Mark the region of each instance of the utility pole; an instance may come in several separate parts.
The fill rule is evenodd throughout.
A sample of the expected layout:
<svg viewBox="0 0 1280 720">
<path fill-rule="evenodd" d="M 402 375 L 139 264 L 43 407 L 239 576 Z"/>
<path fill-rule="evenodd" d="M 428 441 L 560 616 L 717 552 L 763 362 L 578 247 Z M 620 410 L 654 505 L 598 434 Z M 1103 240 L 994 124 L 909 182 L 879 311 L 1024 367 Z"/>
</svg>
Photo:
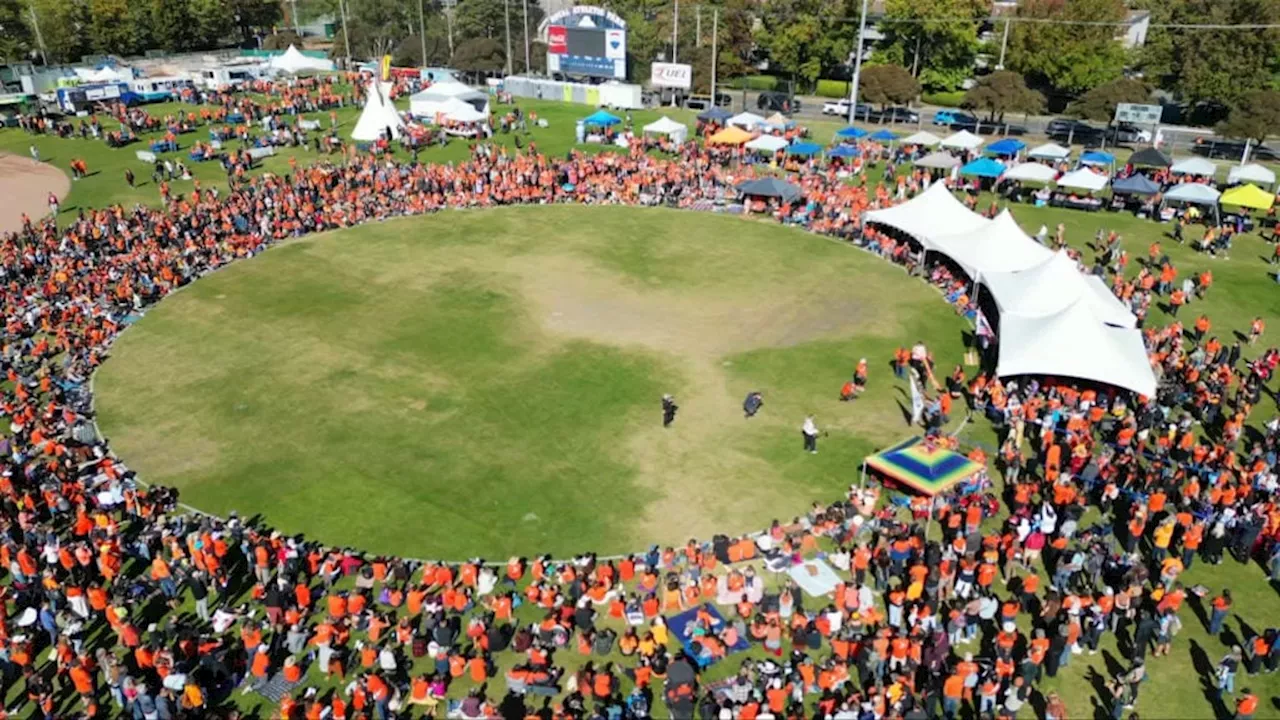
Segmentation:
<svg viewBox="0 0 1280 720">
<path fill-rule="evenodd" d="M 1006 19 L 1002 35 L 1001 49 L 999 59 L 996 70 L 1002 70 L 1004 69 L 1007 45 L 1010 29 L 1011 21 Z"/>
<path fill-rule="evenodd" d="M 718 8 L 713 8 L 712 46 L 711 49 L 711 81 L 710 88 L 712 101 L 711 106 L 713 109 L 718 107 L 716 86 L 717 81 L 718 41 L 717 33 L 718 29 Z"/>
<path fill-rule="evenodd" d="M 696 6 L 695 23 L 695 47 L 702 47 L 701 22 L 701 4 Z"/>
<path fill-rule="evenodd" d="M 291 0 L 291 17 L 293 21 L 293 27 L 296 35 L 301 36 L 297 10 L 297 0 Z"/>
<path fill-rule="evenodd" d="M 352 67 L 352 57 L 348 31 L 348 24 L 346 6 L 344 0 L 339 0 L 341 19 L 342 17 L 342 26 L 344 42 L 344 46 L 346 59 L 346 70 L 350 71 Z"/>
<path fill-rule="evenodd" d="M 427 65 L 427 52 L 425 36 L 425 13 L 424 6 L 425 0 L 419 0 L 419 30 L 421 46 L 421 66 L 424 67 Z"/>
<path fill-rule="evenodd" d="M 672 63 L 678 62 L 678 32 L 679 10 L 679 0 L 675 0 L 674 5 L 673 24 L 672 47 Z"/>
<path fill-rule="evenodd" d="M 444 12 L 446 19 L 447 37 L 451 59 L 455 51 L 454 46 L 453 23 L 452 14 L 455 4 L 452 0 L 445 0 L 444 4 Z"/>
<path fill-rule="evenodd" d="M 848 118 L 849 123 L 852 124 L 855 118 L 859 89 L 860 74 L 862 63 L 865 29 L 868 10 L 868 0 L 862 0 L 859 27 L 855 48 L 855 61 L 850 90 L 850 104 Z"/>
<path fill-rule="evenodd" d="M 522 0 L 523 6 L 523 18 L 525 61 L 526 62 L 525 71 L 525 75 L 532 75 L 530 42 L 528 18 L 528 0 Z"/>
<path fill-rule="evenodd" d="M 506 74 L 509 76 L 513 74 L 512 69 L 511 38 L 509 7 L 510 0 L 504 0 L 504 16 L 506 40 Z"/>
<path fill-rule="evenodd" d="M 40 52 L 42 62 L 46 67 L 48 64 L 45 45 L 42 36 L 38 23 L 38 18 L 33 1 L 29 6 L 32 21 L 33 29 L 35 33 Z"/>
</svg>

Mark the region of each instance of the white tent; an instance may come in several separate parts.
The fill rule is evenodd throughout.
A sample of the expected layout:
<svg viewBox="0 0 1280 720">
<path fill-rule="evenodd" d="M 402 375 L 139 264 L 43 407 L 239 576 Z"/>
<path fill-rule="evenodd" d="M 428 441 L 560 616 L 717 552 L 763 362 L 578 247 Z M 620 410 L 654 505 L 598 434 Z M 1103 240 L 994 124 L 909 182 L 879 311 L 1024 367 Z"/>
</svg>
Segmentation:
<svg viewBox="0 0 1280 720">
<path fill-rule="evenodd" d="M 1036 147 L 1029 151 L 1027 156 L 1031 158 L 1041 159 L 1060 160 L 1067 158 L 1071 153 L 1070 149 L 1061 146 L 1054 143 L 1048 143 Z"/>
<path fill-rule="evenodd" d="M 934 147 L 942 142 L 941 138 L 927 131 L 921 131 L 904 138 L 901 142 L 902 145 L 919 145 L 925 147 Z"/>
<path fill-rule="evenodd" d="M 1002 177 L 1002 179 L 1047 183 L 1053 181 L 1057 174 L 1057 169 L 1037 162 L 1024 162 L 1006 171 Z"/>
<path fill-rule="evenodd" d="M 790 145 L 787 140 L 781 137 L 772 135 L 762 135 L 746 143 L 745 147 L 750 150 L 766 153 L 774 153 Z"/>
<path fill-rule="evenodd" d="M 915 166 L 933 169 L 949 169 L 960 165 L 960 160 L 947 152 L 940 151 L 931 153 L 914 161 Z"/>
<path fill-rule="evenodd" d="M 944 183 L 939 181 L 934 183 L 909 201 L 887 208 L 866 212 L 865 220 L 891 227 L 915 238 L 927 248 L 933 249 L 932 239 L 944 235 L 967 232 L 985 226 L 989 221 L 966 207 L 954 197 Z"/>
<path fill-rule="evenodd" d="M 1083 300 L 1101 322 L 1125 328 L 1135 327 L 1137 320 L 1118 298 L 1097 278 L 1083 274 L 1075 261 L 1064 251 L 1058 251 L 1036 266 L 1017 272 L 986 272 L 979 279 L 994 299 L 1002 317 L 1014 314 L 1026 317 L 1042 317 L 1059 313 L 1070 305 Z"/>
<path fill-rule="evenodd" d="M 671 119 L 667 116 L 663 116 L 658 120 L 643 127 L 643 133 L 650 134 L 668 135 L 675 143 L 683 143 L 686 139 L 688 134 L 688 130 L 687 126 Z"/>
<path fill-rule="evenodd" d="M 1001 317 L 999 353 L 997 373 L 1001 377 L 1021 375 L 1049 375 L 1076 378 L 1110 384 L 1150 397 L 1155 395 L 1157 385 L 1139 329 L 1112 327 L 1102 323 L 1084 301 L 1077 301 L 1055 314 L 1035 317 L 1007 314 Z"/>
<path fill-rule="evenodd" d="M 134 78 L 134 74 L 131 68 L 119 68 L 106 66 L 97 69 L 81 68 L 75 68 L 76 76 L 82 81 L 88 83 L 99 83 L 128 82 Z"/>
<path fill-rule="evenodd" d="M 1056 185 L 1060 187 L 1098 191 L 1104 188 L 1108 183 L 1108 176 L 1095 172 L 1084 166 L 1064 175 L 1056 181 Z"/>
<path fill-rule="evenodd" d="M 779 112 L 776 112 L 765 120 L 765 123 L 771 127 L 785 130 L 795 125 L 794 121 L 788 118 Z"/>
<path fill-rule="evenodd" d="M 1265 166 L 1255 163 L 1231 167 L 1228 173 L 1228 183 L 1232 185 L 1250 182 L 1269 188 L 1276 184 L 1276 174 Z"/>
<path fill-rule="evenodd" d="M 1018 225 L 1009 211 L 1005 210 L 994 219 L 967 232 L 940 236 L 931 239 L 934 250 L 945 254 L 962 267 L 974 279 L 989 272 L 1014 272 L 1038 266 L 1051 258 L 1054 253 L 1027 235 Z"/>
<path fill-rule="evenodd" d="M 1175 186 L 1165 194 L 1164 200 L 1169 201 L 1201 205 L 1216 205 L 1221 192 L 1207 185 L 1199 183 L 1183 183 Z"/>
<path fill-rule="evenodd" d="M 940 141 L 943 147 L 955 149 L 970 150 L 980 147 L 984 142 L 981 137 L 967 130 L 961 130 Z"/>
<path fill-rule="evenodd" d="M 354 140 L 369 142 L 386 136 L 387 130 L 390 129 L 391 139 L 398 139 L 403 134 L 404 124 L 399 114 L 395 109 L 386 88 L 377 83 L 370 83 L 367 88 L 365 104 L 351 135 Z"/>
<path fill-rule="evenodd" d="M 487 95 L 459 82 L 446 81 L 434 84 L 410 97 L 410 114 L 433 122 L 437 115 L 447 114 L 452 105 L 450 101 L 454 99 L 466 102 L 487 115 L 489 109 Z"/>
<path fill-rule="evenodd" d="M 293 44 L 284 53 L 274 56 L 268 61 L 268 65 L 271 69 L 288 73 L 330 71 L 334 70 L 334 63 L 329 60 L 310 57 L 301 53 Z"/>
<path fill-rule="evenodd" d="M 726 124 L 740 127 L 749 130 L 754 130 L 760 126 L 766 124 L 765 118 L 750 112 L 742 112 L 730 118 Z"/>
<path fill-rule="evenodd" d="M 1169 169 L 1172 174 L 1203 176 L 1213 177 L 1218 169 L 1216 164 L 1204 158 L 1196 157 L 1189 157 L 1174 163 Z"/>
<path fill-rule="evenodd" d="M 472 104 L 457 98 L 452 98 L 446 104 L 446 108 L 443 114 L 446 119 L 456 122 L 467 123 L 487 122 L 489 118 L 488 113 L 477 110 Z"/>
</svg>

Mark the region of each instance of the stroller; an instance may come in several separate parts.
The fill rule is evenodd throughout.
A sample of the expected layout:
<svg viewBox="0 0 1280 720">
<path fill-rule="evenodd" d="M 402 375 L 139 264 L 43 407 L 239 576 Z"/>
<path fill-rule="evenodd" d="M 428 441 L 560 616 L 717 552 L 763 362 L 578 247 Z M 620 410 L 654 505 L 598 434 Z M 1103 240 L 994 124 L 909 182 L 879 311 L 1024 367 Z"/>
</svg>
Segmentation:
<svg viewBox="0 0 1280 720">
<path fill-rule="evenodd" d="M 757 391 L 752 391 L 746 397 L 743 403 L 744 417 L 749 418 L 753 417 L 760 410 L 763 405 L 763 397 L 761 393 Z"/>
</svg>

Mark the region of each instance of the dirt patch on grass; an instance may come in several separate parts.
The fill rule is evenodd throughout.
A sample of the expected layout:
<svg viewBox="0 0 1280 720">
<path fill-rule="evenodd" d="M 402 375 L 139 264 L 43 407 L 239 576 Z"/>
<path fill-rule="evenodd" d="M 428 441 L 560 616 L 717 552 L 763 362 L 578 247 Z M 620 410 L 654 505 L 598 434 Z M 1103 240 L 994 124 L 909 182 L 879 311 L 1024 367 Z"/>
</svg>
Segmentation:
<svg viewBox="0 0 1280 720">
<path fill-rule="evenodd" d="M 52 192 L 60 199 L 64 198 L 70 189 L 70 178 L 56 167 L 12 154 L 0 153 L 0 196 L 5 199 L 0 205 L 0 234 L 20 231 L 22 227 L 22 214 L 26 214 L 33 222 L 48 214 L 47 196 Z"/>
</svg>

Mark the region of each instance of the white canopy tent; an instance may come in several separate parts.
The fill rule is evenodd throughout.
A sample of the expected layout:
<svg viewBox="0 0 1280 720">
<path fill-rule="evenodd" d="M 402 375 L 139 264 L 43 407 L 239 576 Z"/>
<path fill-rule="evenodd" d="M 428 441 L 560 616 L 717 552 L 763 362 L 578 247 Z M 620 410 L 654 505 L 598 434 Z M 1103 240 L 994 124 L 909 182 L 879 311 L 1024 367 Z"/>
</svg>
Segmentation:
<svg viewBox="0 0 1280 720">
<path fill-rule="evenodd" d="M 1060 187 L 1085 190 L 1093 192 L 1099 191 L 1108 185 L 1108 176 L 1092 171 L 1085 166 L 1065 174 L 1055 182 Z"/>
<path fill-rule="evenodd" d="M 939 236 L 931 239 L 933 249 L 950 257 L 975 280 L 989 272 L 1011 272 L 1023 270 L 1042 264 L 1053 256 L 1053 252 L 1028 236 L 1018 225 L 1007 208 L 995 218 L 964 233 Z"/>
<path fill-rule="evenodd" d="M 663 116 L 658 120 L 643 127 L 642 129 L 643 133 L 651 134 L 668 135 L 675 143 L 682 143 L 687 139 L 688 131 L 687 126 L 671 119 L 667 116 Z"/>
<path fill-rule="evenodd" d="M 787 140 L 781 137 L 772 135 L 762 135 L 746 143 L 745 146 L 749 150 L 766 153 L 774 153 L 790 145 Z"/>
<path fill-rule="evenodd" d="M 1049 375 L 1076 378 L 1110 384 L 1150 397 L 1155 396 L 1157 385 L 1139 329 L 1111 327 L 1100 321 L 1085 301 L 1079 299 L 1055 314 L 1035 317 L 1015 314 L 1002 315 L 997 373 L 1001 377 L 1021 375 Z"/>
<path fill-rule="evenodd" d="M 1059 313 L 1073 303 L 1084 301 L 1100 322 L 1131 329 L 1136 326 L 1136 318 L 1112 292 L 1097 278 L 1081 272 L 1076 262 L 1064 251 L 1058 251 L 1038 265 L 1016 272 L 985 272 L 980 280 L 994 299 L 1003 319 L 1007 315 L 1015 314 L 1027 317 L 1042 317 Z"/>
<path fill-rule="evenodd" d="M 490 119 L 487 113 L 477 110 L 472 104 L 457 98 L 453 98 L 446 103 L 447 108 L 443 114 L 447 120 L 460 123 L 473 123 L 486 122 Z"/>
<path fill-rule="evenodd" d="M 390 87 L 374 82 L 367 87 L 365 104 L 358 120 L 351 134 L 353 140 L 369 142 L 385 137 L 389 128 L 392 139 L 399 139 L 404 131 L 404 123 L 391 102 L 388 91 Z"/>
<path fill-rule="evenodd" d="M 1273 187 L 1276 182 L 1276 174 L 1265 166 L 1255 163 L 1235 166 L 1228 171 L 1228 183 L 1232 185 L 1250 182 L 1268 188 Z"/>
<path fill-rule="evenodd" d="M 1194 156 L 1175 162 L 1170 168 L 1170 172 L 1177 175 L 1214 176 L 1217 170 L 1216 164 L 1204 158 Z"/>
<path fill-rule="evenodd" d="M 939 151 L 928 154 L 914 161 L 915 166 L 933 169 L 949 169 L 960 165 L 960 160 L 946 151 Z"/>
<path fill-rule="evenodd" d="M 984 142 L 981 137 L 967 130 L 961 130 L 941 140 L 941 145 L 946 148 L 966 150 L 972 150 L 981 146 Z"/>
<path fill-rule="evenodd" d="M 1057 177 L 1057 169 L 1038 162 L 1024 162 L 1006 171 L 1002 177 L 1002 179 L 1047 183 L 1051 182 Z"/>
<path fill-rule="evenodd" d="M 86 83 L 100 83 L 127 82 L 135 78 L 132 68 L 122 68 L 105 66 L 97 69 L 81 68 L 75 68 L 75 73 L 78 79 Z"/>
<path fill-rule="evenodd" d="M 488 95 L 459 82 L 447 81 L 434 84 L 410 97 L 410 112 L 413 116 L 433 121 L 437 115 L 446 115 L 453 105 L 449 102 L 455 99 L 469 104 L 479 111 L 489 114 Z"/>
<path fill-rule="evenodd" d="M 331 71 L 335 69 L 334 63 L 329 60 L 310 57 L 300 52 L 294 45 L 290 45 L 284 53 L 271 57 L 268 63 L 269 68 L 276 71 L 294 74 L 301 72 L 318 72 Z"/>
<path fill-rule="evenodd" d="M 938 145 L 943 141 L 939 137 L 927 131 L 920 131 L 901 140 L 901 145 L 919 145 L 925 147 L 933 147 Z"/>
<path fill-rule="evenodd" d="M 1217 190 L 1205 184 L 1197 183 L 1183 183 L 1173 187 L 1163 196 L 1166 202 L 1176 202 L 1199 205 L 1211 205 L 1216 206 L 1221 193 Z"/>
<path fill-rule="evenodd" d="M 927 248 L 933 249 L 932 239 L 943 235 L 963 233 L 978 229 L 990 222 L 979 214 L 972 211 L 952 195 L 945 183 L 938 181 L 909 201 L 887 208 L 866 212 L 865 220 L 890 227 L 913 237 Z"/>
<path fill-rule="evenodd" d="M 1048 143 L 1034 148 L 1027 153 L 1028 157 L 1036 159 L 1062 160 L 1070 156 L 1070 149 L 1059 145 L 1055 143 Z"/>
<path fill-rule="evenodd" d="M 764 117 L 748 112 L 742 112 L 730 118 L 727 122 L 728 125 L 736 126 L 748 130 L 754 130 L 767 123 Z"/>
</svg>

